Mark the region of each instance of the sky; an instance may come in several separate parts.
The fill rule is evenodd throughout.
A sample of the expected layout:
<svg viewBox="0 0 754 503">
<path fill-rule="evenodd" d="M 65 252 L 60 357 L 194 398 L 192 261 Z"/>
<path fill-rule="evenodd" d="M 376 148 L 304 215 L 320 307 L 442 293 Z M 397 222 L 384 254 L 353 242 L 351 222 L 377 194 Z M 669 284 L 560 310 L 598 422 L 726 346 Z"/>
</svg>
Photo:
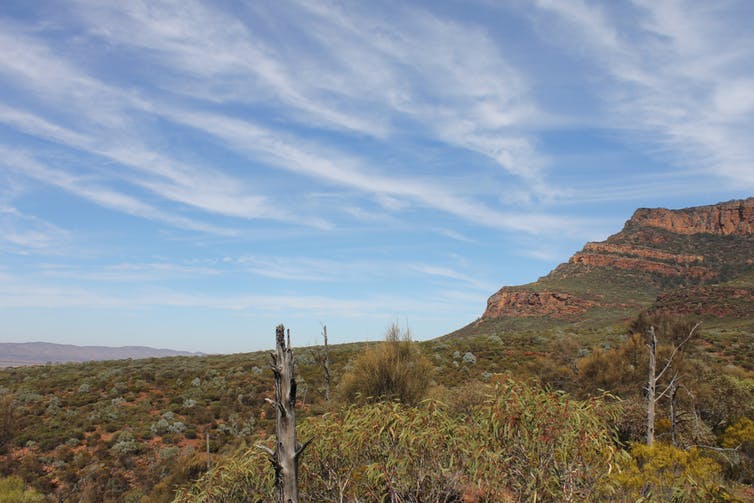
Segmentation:
<svg viewBox="0 0 754 503">
<path fill-rule="evenodd" d="M 0 342 L 42 341 L 86 345 L 138 345 L 213 353 L 256 351 L 274 346 L 274 328 L 281 322 L 291 329 L 293 346 L 320 344 L 321 325 L 327 325 L 331 343 L 381 339 L 392 322 L 410 329 L 418 341 L 442 336 L 480 317 L 488 297 L 502 286 L 533 282 L 585 245 L 616 233 L 637 207 L 681 208 L 753 196 L 754 183 L 754 1 L 592 1 L 583 0 L 485 1 L 196 1 L 4 0 L 0 5 Z"/>
</svg>

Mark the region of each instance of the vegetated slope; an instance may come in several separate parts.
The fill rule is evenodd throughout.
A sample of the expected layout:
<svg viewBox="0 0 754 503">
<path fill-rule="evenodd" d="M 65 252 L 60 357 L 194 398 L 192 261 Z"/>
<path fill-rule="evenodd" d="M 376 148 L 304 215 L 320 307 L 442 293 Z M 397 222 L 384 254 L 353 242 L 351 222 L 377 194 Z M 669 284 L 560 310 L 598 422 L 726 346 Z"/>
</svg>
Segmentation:
<svg viewBox="0 0 754 503">
<path fill-rule="evenodd" d="M 201 354 L 167 349 L 161 349 L 139 346 L 112 347 L 96 346 L 80 346 L 65 344 L 58 344 L 42 342 L 33 342 L 29 343 L 0 343 L 0 367 L 33 365 L 49 363 L 77 362 L 107 360 L 127 359 L 129 358 L 138 359 L 175 356 L 189 356 Z"/>
<path fill-rule="evenodd" d="M 242 354 L 84 362 L 0 369 L 0 477 L 15 475 L 22 477 L 26 484 L 51 497 L 59 494 L 64 501 L 102 502 L 107 501 L 171 501 L 176 488 L 196 480 L 207 470 L 206 435 L 209 435 L 212 466 L 267 437 L 274 429 L 275 411 L 264 399 L 275 396 L 268 352 Z M 448 342 L 436 340 L 418 344 L 423 352 L 433 363 L 436 388 L 450 389 L 467 382 L 488 381 L 492 375 L 512 368 L 508 346 L 499 340 L 472 338 Z M 298 388 L 297 415 L 302 421 L 344 408 L 340 385 L 357 355 L 376 343 L 331 344 L 329 351 L 333 401 L 327 404 L 324 397 L 323 347 L 296 347 L 293 336 Z"/>
<path fill-rule="evenodd" d="M 620 232 L 601 242 L 588 243 L 566 263 L 560 265 L 545 277 L 527 285 L 503 287 L 489 298 L 486 310 L 480 319 L 450 335 L 497 334 L 568 326 L 583 329 L 618 325 L 632 318 L 642 309 L 653 308 L 700 316 L 715 324 L 746 326 L 754 320 L 754 198 L 676 210 L 661 209 L 638 209 Z"/>
<path fill-rule="evenodd" d="M 233 452 L 259 434 L 267 434 L 274 425 L 274 411 L 264 399 L 274 396 L 269 354 L 265 352 L 243 354 L 120 360 L 17 367 L 0 369 L 0 476 L 19 475 L 30 486 L 47 495 L 60 495 L 63 501 L 103 502 L 108 501 L 170 501 L 176 485 L 192 481 L 207 468 L 206 435 L 213 460 Z M 323 411 L 321 348 L 295 348 L 300 414 L 301 419 Z M 331 346 L 330 360 L 334 386 L 338 382 L 344 367 L 366 343 Z"/>
<path fill-rule="evenodd" d="M 207 471 L 206 437 L 209 433 L 212 467 L 222 467 L 246 459 L 246 448 L 260 443 L 267 444 L 274 427 L 274 409 L 263 399 L 274 396 L 270 357 L 266 352 L 239 354 L 79 363 L 0 369 L 0 476 L 21 476 L 27 485 L 53 498 L 60 496 L 63 501 L 101 502 L 116 501 L 171 501 L 177 488 L 194 482 Z M 535 348 L 541 343 L 536 334 L 518 334 L 507 340 L 491 335 L 427 341 L 418 345 L 435 367 L 428 388 L 429 397 L 449 406 L 453 415 L 447 422 L 453 442 L 459 441 L 458 428 L 469 425 L 469 413 L 478 421 L 516 419 L 503 414 L 479 415 L 478 407 L 488 403 L 486 389 L 494 395 L 498 383 L 507 381 L 503 371 L 522 379 L 535 376 L 552 388 L 557 384 L 541 375 L 545 365 Z M 342 398 L 342 386 L 356 357 L 375 342 L 329 346 L 333 401 L 324 401 L 323 347 L 294 347 L 298 387 L 297 416 L 305 425 L 310 419 L 343 441 L 342 434 L 385 450 L 380 442 L 412 437 L 405 429 L 374 427 L 363 415 L 373 409 L 352 409 Z M 717 365 L 714 361 L 694 368 L 694 374 L 707 390 L 694 389 L 694 409 L 722 432 L 742 415 L 751 416 L 752 378 L 738 367 Z M 562 400 L 572 413 L 572 404 L 557 393 L 542 394 L 531 388 L 536 398 L 521 416 L 550 420 L 543 407 Z M 564 364 L 569 368 L 582 366 L 580 359 L 594 359 L 583 341 L 580 346 L 563 346 L 548 369 L 558 367 L 565 356 L 575 359 Z M 371 457 L 355 448 L 337 476 L 358 472 Z M 426 404 L 428 414 L 397 404 L 394 415 L 403 413 L 434 421 L 441 412 Z M 307 452 L 305 470 L 316 470 L 316 454 L 331 455 L 317 447 L 330 437 L 321 436 Z M 521 361 L 521 348 L 529 348 L 539 360 L 534 368 Z M 569 384 L 575 395 L 590 395 L 591 388 L 582 385 L 579 377 Z M 374 410 L 381 426 L 403 424 Z M 338 423 L 338 414 L 353 416 L 352 430 Z M 486 444 L 485 431 L 472 428 L 477 436 L 466 440 Z M 444 465 L 450 452 L 436 452 L 434 458 Z M 460 448 L 486 453 L 489 449 L 475 449 L 473 443 Z M 511 463 L 526 462 L 527 456 L 509 459 Z M 429 430 L 426 438 L 445 441 Z M 271 468 L 265 463 L 264 477 L 271 477 Z M 208 479 L 214 489 L 217 479 L 212 474 Z M 537 447 L 543 445 L 536 436 L 531 438 Z M 643 384 L 639 382 L 634 387 L 640 394 Z M 334 449 L 349 447 L 331 442 Z M 359 466 L 347 465 L 358 457 Z M 543 431 L 535 424 L 532 433 Z M 567 332 L 562 342 L 569 343 Z"/>
</svg>

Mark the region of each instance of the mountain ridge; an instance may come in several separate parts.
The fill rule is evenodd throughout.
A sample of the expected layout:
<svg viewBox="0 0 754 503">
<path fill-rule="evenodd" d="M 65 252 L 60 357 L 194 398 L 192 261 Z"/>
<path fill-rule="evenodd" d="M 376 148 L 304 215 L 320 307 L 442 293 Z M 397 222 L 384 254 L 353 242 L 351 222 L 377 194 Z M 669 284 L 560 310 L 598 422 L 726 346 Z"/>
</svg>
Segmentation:
<svg viewBox="0 0 754 503">
<path fill-rule="evenodd" d="M 175 356 L 200 356 L 204 353 L 195 353 L 162 348 L 155 348 L 144 346 L 122 346 L 118 347 L 100 346 L 82 346 L 44 342 L 30 342 L 20 343 L 2 342 L 0 346 L 0 367 L 39 365 L 49 363 L 61 363 L 129 359 L 155 358 Z"/>
<path fill-rule="evenodd" d="M 754 318 L 754 201 L 754 196 L 750 198 L 682 209 L 638 208 L 619 232 L 600 242 L 588 242 L 566 262 L 559 265 L 548 274 L 529 284 L 514 286 L 505 286 L 489 297 L 486 308 L 480 319 L 469 326 L 473 328 L 490 328 L 492 332 L 562 325 L 614 324 L 626 321 L 643 309 L 659 309 L 717 317 Z"/>
</svg>

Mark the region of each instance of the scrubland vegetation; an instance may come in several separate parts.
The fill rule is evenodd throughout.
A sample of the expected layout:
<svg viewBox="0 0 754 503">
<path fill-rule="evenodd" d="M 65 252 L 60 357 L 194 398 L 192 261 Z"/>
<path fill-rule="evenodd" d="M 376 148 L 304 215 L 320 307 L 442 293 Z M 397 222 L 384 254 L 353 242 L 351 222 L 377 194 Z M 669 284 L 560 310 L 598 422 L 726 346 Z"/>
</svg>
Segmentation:
<svg viewBox="0 0 754 503">
<path fill-rule="evenodd" d="M 671 370 L 658 381 L 658 396 L 675 375 L 677 389 L 672 399 L 667 393 L 657 401 L 655 445 L 645 446 L 648 355 L 643 333 L 648 324 L 656 326 L 659 339 L 658 360 L 661 366 L 695 320 L 644 314 L 630 326 L 601 333 L 571 331 L 488 333 L 416 343 L 393 326 L 384 343 L 330 346 L 329 357 L 333 386 L 331 402 L 324 399 L 322 348 L 294 348 L 297 363 L 299 438 L 313 440 L 303 455 L 299 483 L 302 501 L 495 501 L 752 501 L 754 492 L 754 375 L 736 355 L 726 355 L 727 344 L 752 345 L 751 333 L 711 327 L 695 335 L 675 356 Z M 255 444 L 272 445 L 274 413 L 264 399 L 273 395 L 268 353 L 79 364 L 10 369 L 0 372 L 0 476 L 0 502 L 9 493 L 67 501 L 271 501 L 273 473 L 266 456 Z M 206 433 L 209 437 L 210 460 L 206 453 Z"/>
</svg>

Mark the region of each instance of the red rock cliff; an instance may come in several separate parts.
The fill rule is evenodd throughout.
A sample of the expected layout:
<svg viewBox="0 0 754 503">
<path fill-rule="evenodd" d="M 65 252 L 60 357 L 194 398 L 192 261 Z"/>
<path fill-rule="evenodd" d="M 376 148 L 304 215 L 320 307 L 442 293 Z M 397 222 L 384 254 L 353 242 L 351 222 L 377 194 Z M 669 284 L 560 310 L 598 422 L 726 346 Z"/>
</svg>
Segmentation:
<svg viewBox="0 0 754 503">
<path fill-rule="evenodd" d="M 558 280 L 577 277 L 588 283 L 595 270 L 608 271 L 622 270 L 635 275 L 642 282 L 658 285 L 657 278 L 673 282 L 678 286 L 692 286 L 711 283 L 719 279 L 721 262 L 739 261 L 750 265 L 754 263 L 753 248 L 747 243 L 736 249 L 735 258 L 709 260 L 684 238 L 686 253 L 679 249 L 678 241 L 656 230 L 662 229 L 677 235 L 691 236 L 704 233 L 728 236 L 742 236 L 743 242 L 751 242 L 754 235 L 754 198 L 677 210 L 659 209 L 638 209 L 620 232 L 599 243 L 587 243 L 583 250 L 573 255 L 567 264 L 561 264 L 548 277 L 550 286 L 546 286 L 539 281 L 525 287 L 505 287 L 490 297 L 483 318 L 517 317 L 522 318 L 545 316 L 556 319 L 572 319 L 594 307 L 601 305 L 602 301 L 586 299 L 572 293 L 558 291 Z M 699 236 L 694 238 L 702 244 L 706 238 Z"/>
<path fill-rule="evenodd" d="M 482 318 L 510 316 L 523 317 L 534 317 L 548 315 L 558 319 L 566 319 L 584 312 L 596 303 L 565 293 L 545 291 L 537 292 L 504 288 L 488 299 L 488 306 Z"/>
<path fill-rule="evenodd" d="M 671 210 L 660 208 L 650 209 L 644 208 L 636 210 L 629 222 L 641 226 L 657 227 L 681 234 L 688 234 L 707 233 L 725 235 L 740 234 L 738 235 L 754 234 L 754 197 L 748 199 L 678 210 Z"/>
</svg>

